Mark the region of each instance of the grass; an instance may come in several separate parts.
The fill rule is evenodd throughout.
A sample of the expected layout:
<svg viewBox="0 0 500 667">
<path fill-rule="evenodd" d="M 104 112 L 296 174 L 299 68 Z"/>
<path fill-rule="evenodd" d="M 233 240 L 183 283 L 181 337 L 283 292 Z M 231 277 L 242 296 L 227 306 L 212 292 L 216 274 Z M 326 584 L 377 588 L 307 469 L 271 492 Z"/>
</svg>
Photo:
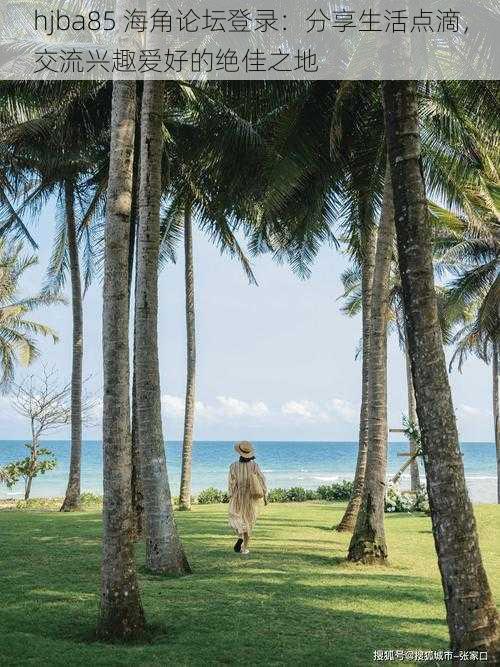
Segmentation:
<svg viewBox="0 0 500 667">
<path fill-rule="evenodd" d="M 105 645 L 92 639 L 98 608 L 101 518 L 94 510 L 69 515 L 51 511 L 7 509 L 0 511 L 0 630 L 1 642 L 0 665 L 98 666 L 207 665 L 371 665 L 374 649 L 408 649 L 439 650 L 448 647 L 441 585 L 437 569 L 429 518 L 418 515 L 388 515 L 386 523 L 390 562 L 386 568 L 351 565 L 344 561 L 349 536 L 329 530 L 339 520 L 344 504 L 305 503 L 269 505 L 263 512 L 256 529 L 250 557 L 241 557 L 232 552 L 233 539 L 226 523 L 227 505 L 196 506 L 191 513 L 178 513 L 178 522 L 194 574 L 182 579 L 152 577 L 143 569 L 143 547 L 137 553 L 143 602 L 149 622 L 156 628 L 151 642 L 138 645 Z M 500 506 L 476 506 L 483 556 L 496 599 L 500 599 Z"/>
</svg>

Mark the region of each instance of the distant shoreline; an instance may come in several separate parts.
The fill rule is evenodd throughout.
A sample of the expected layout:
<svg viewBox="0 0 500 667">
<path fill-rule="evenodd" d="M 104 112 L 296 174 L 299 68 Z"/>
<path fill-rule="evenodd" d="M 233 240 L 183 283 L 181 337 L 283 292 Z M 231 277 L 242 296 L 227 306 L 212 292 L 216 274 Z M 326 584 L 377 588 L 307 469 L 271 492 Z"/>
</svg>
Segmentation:
<svg viewBox="0 0 500 667">
<path fill-rule="evenodd" d="M 318 486 L 339 481 L 353 479 L 356 465 L 357 443 L 353 441 L 254 441 L 257 458 L 266 476 L 269 488 L 290 488 L 296 486 L 315 490 Z M 227 485 L 227 471 L 235 456 L 233 441 L 210 441 L 196 440 L 193 448 L 192 495 L 210 487 L 225 489 Z M 472 502 L 496 502 L 496 462 L 495 445 L 491 443 L 472 443 L 462 442 L 461 446 L 467 484 Z M 55 469 L 33 481 L 33 497 L 59 497 L 64 495 L 69 467 L 70 444 L 68 440 L 44 440 L 44 447 L 54 452 L 58 464 Z M 102 496 L 102 447 L 99 441 L 85 440 L 82 449 L 82 489 Z M 166 442 L 166 452 L 169 480 L 173 496 L 179 492 L 182 445 L 180 441 L 170 441 Z M 25 440 L 2 440 L 0 444 L 0 466 L 26 456 Z M 403 441 L 389 443 L 387 477 L 393 476 L 406 460 L 399 455 L 408 450 L 408 443 Z M 9 491 L 4 485 L 0 486 L 0 498 L 12 497 L 22 498 L 23 488 L 20 484 Z M 401 486 L 404 490 L 409 484 L 409 475 L 402 475 Z M 420 462 L 422 482 L 424 478 L 423 467 Z"/>
<path fill-rule="evenodd" d="M 340 445 L 351 445 L 358 446 L 358 440 L 282 440 L 259 440 L 251 439 L 255 445 L 281 444 L 303 444 Z M 193 441 L 193 444 L 234 444 L 237 440 L 208 440 L 198 439 Z M 4 438 L 0 438 L 0 447 L 4 443 L 22 444 L 30 440 L 30 435 L 25 438 L 18 438 L 14 439 Z M 494 441 L 477 441 L 461 440 L 460 445 L 495 445 Z M 64 439 L 42 438 L 40 442 L 60 444 L 69 443 L 69 438 Z M 83 439 L 81 443 L 94 444 L 102 444 L 102 440 L 88 439 Z M 165 444 L 181 444 L 183 439 L 165 439 Z M 388 440 L 388 444 L 399 444 L 403 445 L 407 443 L 407 440 L 401 439 L 399 440 Z"/>
</svg>

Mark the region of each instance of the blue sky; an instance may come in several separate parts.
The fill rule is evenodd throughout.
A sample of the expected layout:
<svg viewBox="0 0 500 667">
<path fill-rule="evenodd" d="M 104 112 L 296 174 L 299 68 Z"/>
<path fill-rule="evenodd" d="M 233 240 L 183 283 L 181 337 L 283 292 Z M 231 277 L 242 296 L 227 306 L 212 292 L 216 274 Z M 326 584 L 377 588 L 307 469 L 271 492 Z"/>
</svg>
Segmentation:
<svg viewBox="0 0 500 667">
<path fill-rule="evenodd" d="M 237 261 L 221 255 L 201 233 L 195 233 L 194 242 L 198 346 L 196 439 L 213 440 L 253 439 L 258 440 L 357 440 L 361 363 L 355 357 L 360 335 L 360 319 L 348 319 L 340 311 L 340 274 L 347 264 L 346 258 L 333 248 L 324 248 L 318 257 L 309 280 L 301 281 L 285 266 L 276 265 L 268 256 L 255 259 L 253 264 L 259 287 L 249 285 Z M 182 252 L 178 264 L 165 267 L 159 279 L 160 302 L 159 334 L 163 413 L 165 433 L 169 439 L 179 439 L 182 433 L 183 401 L 185 382 L 185 329 Z M 451 382 L 462 441 L 492 441 L 491 394 L 490 369 L 478 360 L 470 359 L 461 374 L 452 372 Z M 102 384 L 101 345 L 101 286 L 97 280 L 85 297 L 85 374 L 89 376 L 88 389 L 100 400 Z M 42 363 L 58 368 L 62 379 L 69 379 L 71 364 L 71 315 L 69 306 L 54 306 L 38 312 L 38 319 L 54 327 L 61 336 L 57 346 L 45 340 L 40 345 Z M 402 354 L 394 337 L 389 344 L 389 425 L 398 428 L 405 411 L 406 389 Z M 24 285 L 25 291 L 35 291 L 41 283 L 53 238 L 55 214 L 53 204 L 48 204 L 33 230 L 40 243 L 40 265 L 31 271 Z M 25 438 L 28 426 L 12 411 L 8 396 L 0 398 L 0 439 Z M 85 438 L 99 439 L 99 424 L 96 416 L 96 424 L 86 429 Z M 63 430 L 56 437 L 64 438 L 68 433 Z M 27 373 L 19 368 L 18 379 Z"/>
</svg>

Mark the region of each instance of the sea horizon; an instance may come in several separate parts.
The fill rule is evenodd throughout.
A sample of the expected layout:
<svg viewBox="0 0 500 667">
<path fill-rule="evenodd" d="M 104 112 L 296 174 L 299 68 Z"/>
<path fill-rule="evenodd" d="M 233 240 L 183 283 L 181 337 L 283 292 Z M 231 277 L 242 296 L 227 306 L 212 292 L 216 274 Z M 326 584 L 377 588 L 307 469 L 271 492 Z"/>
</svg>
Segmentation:
<svg viewBox="0 0 500 667">
<path fill-rule="evenodd" d="M 253 440 L 258 461 L 267 479 L 269 488 L 300 486 L 311 489 L 345 479 L 352 480 L 354 476 L 358 442 L 354 441 L 286 440 Z M 193 495 L 207 487 L 226 488 L 228 467 L 236 457 L 233 447 L 235 440 L 195 440 L 193 444 Z M 460 442 L 469 493 L 473 502 L 496 503 L 496 460 L 494 443 L 481 441 Z M 59 497 L 64 495 L 69 467 L 70 442 L 66 439 L 43 439 L 43 446 L 53 451 L 58 463 L 56 468 L 33 481 L 32 497 Z M 82 490 L 102 495 L 102 440 L 87 439 L 82 442 Z M 182 445 L 181 440 L 166 440 L 167 465 L 172 495 L 177 495 L 179 490 Z M 26 456 L 25 439 L 10 440 L 4 439 L 0 441 L 0 466 Z M 406 460 L 399 453 L 408 451 L 408 441 L 389 441 L 388 454 L 388 476 L 393 476 Z M 5 485 L 0 486 L 0 498 L 23 498 L 23 485 L 19 484 L 9 490 Z M 401 479 L 401 488 L 407 488 L 409 484 L 409 474 L 404 474 Z M 421 479 L 424 483 L 423 467 L 420 462 Z"/>
</svg>

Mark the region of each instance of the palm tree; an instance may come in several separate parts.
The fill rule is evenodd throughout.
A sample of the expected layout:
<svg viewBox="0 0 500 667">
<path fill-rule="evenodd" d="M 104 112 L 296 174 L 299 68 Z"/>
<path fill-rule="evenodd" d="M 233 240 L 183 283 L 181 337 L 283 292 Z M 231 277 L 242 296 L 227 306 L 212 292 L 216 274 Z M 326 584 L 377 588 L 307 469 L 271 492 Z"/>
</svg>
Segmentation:
<svg viewBox="0 0 500 667">
<path fill-rule="evenodd" d="M 158 295 L 157 283 L 160 239 L 160 220 L 162 157 L 162 129 L 164 106 L 164 83 L 155 81 L 145 81 L 142 103 L 141 152 L 141 174 L 139 202 L 139 229 L 137 248 L 136 322 L 135 333 L 140 343 L 136 349 L 135 369 L 139 451 L 141 458 L 141 474 L 145 509 L 147 561 L 148 568 L 153 572 L 183 574 L 189 573 L 190 569 L 179 538 L 175 522 L 167 474 L 161 416 L 161 396 L 159 372 L 157 335 Z"/>
<path fill-rule="evenodd" d="M 492 401 L 493 423 L 496 450 L 497 466 L 497 503 L 500 503 L 500 410 L 499 377 L 500 370 L 499 363 L 500 346 L 498 340 L 489 340 L 478 327 L 478 319 L 477 312 L 480 308 L 479 299 L 475 304 L 471 304 L 470 308 L 462 313 L 462 325 L 453 339 L 456 348 L 449 365 L 451 371 L 456 360 L 460 373 L 465 359 L 470 354 L 475 355 L 485 363 L 491 365 L 492 377 Z"/>
<path fill-rule="evenodd" d="M 71 179 L 67 179 L 64 184 L 64 203 L 66 223 L 67 245 L 69 258 L 71 282 L 73 327 L 72 332 L 72 362 L 71 385 L 71 451 L 69 476 L 67 488 L 61 511 L 70 511 L 78 509 L 80 505 L 81 481 L 82 408 L 83 358 L 83 311 L 81 277 L 74 203 L 74 183 Z"/>
<path fill-rule="evenodd" d="M 22 244 L 18 243 L 8 247 L 4 239 L 0 238 L 0 353 L 1 361 L 0 390 L 7 391 L 14 379 L 16 362 L 26 366 L 30 364 L 37 358 L 39 353 L 34 336 L 52 337 L 54 343 L 58 341 L 57 333 L 50 327 L 28 318 L 29 313 L 39 308 L 46 307 L 62 301 L 59 297 L 42 293 L 29 297 L 20 297 L 19 292 L 19 283 L 25 272 L 38 263 L 37 256 L 23 254 Z"/>
<path fill-rule="evenodd" d="M 471 648 L 488 650 L 491 656 L 497 656 L 499 620 L 482 562 L 474 516 L 466 486 L 439 322 L 432 257 L 432 242 L 428 220 L 427 203 L 422 169 L 420 135 L 418 120 L 417 83 L 413 81 L 386 81 L 383 85 L 386 130 L 393 191 L 397 242 L 406 320 L 406 327 L 422 442 L 432 523 L 445 600 L 452 650 L 457 651 Z"/>
<path fill-rule="evenodd" d="M 405 357 L 408 415 L 408 421 L 418 427 L 415 397 L 408 352 L 408 348 L 404 328 L 404 316 L 401 289 L 401 283 L 395 254 L 391 266 L 389 301 L 390 305 L 389 322 L 389 331 L 395 329 Z M 342 310 L 350 317 L 363 313 L 364 299 L 363 300 L 362 268 L 356 263 L 354 267 L 347 269 L 342 275 L 342 281 L 344 288 L 343 297 L 345 301 Z M 413 460 L 410 464 L 410 489 L 414 492 L 420 488 L 420 475 L 417 460 Z M 352 532 L 352 528 L 346 520 L 350 515 L 351 508 L 354 504 L 355 494 L 354 492 L 341 524 L 337 527 L 337 531 L 347 531 Z M 440 293 L 443 331 L 447 333 L 449 327 L 444 310 L 444 294 Z M 410 454 L 415 455 L 415 444 L 410 440 Z M 358 468 L 355 476 L 356 484 L 359 477 Z M 354 513 L 354 522 L 358 513 Z M 450 213 L 442 209 L 444 214 Z M 364 462 L 366 467 L 366 452 Z M 361 456 L 358 452 L 358 461 Z M 362 451 L 361 446 L 357 452 Z M 363 346 L 367 345 L 363 341 Z"/>
<path fill-rule="evenodd" d="M 335 529 L 339 532 L 353 532 L 362 500 L 365 481 L 369 438 L 368 420 L 369 416 L 369 379 L 370 357 L 371 306 L 377 242 L 377 227 L 373 224 L 371 217 L 363 227 L 360 234 L 361 240 L 361 254 L 360 267 L 361 271 L 359 303 L 362 314 L 362 373 L 361 398 L 358 452 L 352 494 L 342 519 Z"/>
<path fill-rule="evenodd" d="M 384 197 L 376 249 L 371 300 L 368 384 L 368 451 L 364 485 L 362 499 L 348 553 L 349 560 L 371 563 L 380 561 L 384 562 L 387 556 L 384 527 L 385 492 L 387 460 L 387 329 L 389 314 L 389 281 L 394 239 L 394 217 L 390 176 L 387 169 L 384 191 Z"/>
<path fill-rule="evenodd" d="M 179 499 L 179 510 L 189 510 L 191 506 L 191 478 L 195 401 L 196 346 L 195 317 L 194 274 L 192 228 L 192 210 L 190 204 L 186 204 L 184 215 L 184 240 L 185 274 L 186 319 L 187 347 L 187 369 L 182 459 L 181 477 Z"/>
<path fill-rule="evenodd" d="M 3 133 L 4 144 L 13 155 L 12 162 L 17 170 L 26 176 L 19 211 L 29 210 L 35 215 L 51 195 L 57 195 L 61 219 L 57 229 L 53 252 L 48 272 L 46 291 L 58 294 L 65 285 L 67 271 L 70 275 L 73 326 L 72 343 L 72 387 L 71 452 L 68 484 L 61 511 L 77 510 L 80 504 L 82 416 L 83 348 L 83 294 L 80 255 L 81 241 L 87 242 L 84 249 L 85 267 L 84 284 L 87 289 L 92 278 L 94 253 L 92 224 L 96 219 L 103 196 L 103 161 L 107 172 L 107 156 L 103 157 L 102 140 L 108 129 L 104 113 L 109 104 L 109 87 L 101 84 L 97 85 L 80 84 L 58 85 L 58 90 L 47 90 L 41 85 L 33 83 L 19 83 L 11 92 L 8 87 L 6 93 L 11 96 L 24 95 L 29 101 L 29 106 L 21 106 L 17 115 L 11 114 L 5 125 Z M 81 223 L 77 223 L 77 203 L 81 212 Z M 57 91 L 62 95 L 55 103 Z"/>
<path fill-rule="evenodd" d="M 248 140 L 250 122 L 241 115 L 247 108 L 235 110 L 224 93 L 215 86 L 192 89 L 186 100 L 178 96 L 176 107 L 166 114 L 164 131 L 168 138 L 164 158 L 169 163 L 169 178 L 165 185 L 164 199 L 167 207 L 162 223 L 161 260 L 176 261 L 175 245 L 183 236 L 184 242 L 187 351 L 186 388 L 179 510 L 191 509 L 191 474 L 195 403 L 196 353 L 193 242 L 193 223 L 197 225 L 221 251 L 239 260 L 250 283 L 257 284 L 250 264 L 237 238 L 236 232 L 244 224 L 249 225 L 251 216 L 247 201 L 252 194 L 247 177 L 257 159 L 255 148 L 255 128 L 252 142 Z M 244 166 L 236 173 L 233 163 L 235 154 Z"/>
<path fill-rule="evenodd" d="M 131 471 L 132 459 L 130 431 L 129 378 L 129 295 L 128 285 L 130 232 L 136 99 L 136 82 L 114 81 L 113 88 L 109 180 L 108 184 L 104 283 L 103 330 L 104 386 L 103 415 L 103 478 L 104 486 L 103 509 L 103 553 L 101 583 L 101 607 L 98 631 L 100 637 L 109 640 L 134 638 L 142 634 L 145 622 L 140 597 L 135 566 L 132 533 Z"/>
<path fill-rule="evenodd" d="M 490 226 L 491 232 L 487 234 L 488 209 L 483 209 L 483 232 L 479 237 L 465 221 L 456 216 L 457 228 L 466 225 L 465 229 L 458 239 L 454 234 L 442 240 L 442 256 L 440 260 L 440 268 L 457 276 L 448 286 L 445 294 L 446 306 L 455 324 L 459 327 L 452 341 L 455 345 L 455 351 L 450 362 L 450 371 L 456 362 L 460 372 L 468 354 L 473 354 L 492 367 L 492 398 L 493 418 L 497 459 L 497 500 L 500 504 L 500 467 L 499 351 L 500 315 L 498 305 L 500 301 L 500 235 L 495 210 L 490 210 Z"/>
</svg>

